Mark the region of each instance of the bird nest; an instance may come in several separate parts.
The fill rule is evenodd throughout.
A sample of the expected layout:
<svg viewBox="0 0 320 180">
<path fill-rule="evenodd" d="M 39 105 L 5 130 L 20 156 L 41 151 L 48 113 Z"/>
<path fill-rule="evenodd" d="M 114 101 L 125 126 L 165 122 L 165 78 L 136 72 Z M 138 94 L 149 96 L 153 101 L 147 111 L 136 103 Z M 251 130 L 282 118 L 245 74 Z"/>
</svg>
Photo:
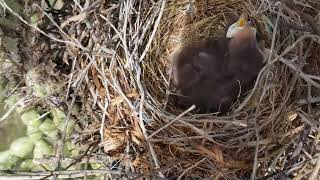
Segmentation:
<svg viewBox="0 0 320 180">
<path fill-rule="evenodd" d="M 90 139 L 101 139 L 101 149 L 114 161 L 120 162 L 116 167 L 124 167 L 126 172 L 139 172 L 144 174 L 138 177 L 151 175 L 182 178 L 223 177 L 227 179 L 273 177 L 281 175 L 290 175 L 301 176 L 314 174 L 312 160 L 319 144 L 319 112 L 318 108 L 320 84 L 319 56 L 320 52 L 318 33 L 315 24 L 320 12 L 320 5 L 316 3 L 305 4 L 254 0 L 250 1 L 234 0 L 227 1 L 217 0 L 141 1 L 128 0 L 119 2 L 99 1 L 77 5 L 70 3 L 66 8 L 70 14 L 65 16 L 60 26 L 61 37 L 66 47 L 62 61 L 72 63 L 71 73 L 66 90 L 72 94 L 76 94 L 83 104 L 83 110 L 90 114 L 93 120 L 90 124 L 93 136 L 84 138 L 89 143 Z M 190 41 L 222 36 L 230 19 L 245 12 L 258 30 L 258 39 L 264 41 L 266 64 L 257 77 L 253 90 L 234 104 L 231 111 L 225 115 L 213 114 L 192 114 L 192 107 L 186 110 L 176 108 L 168 98 L 172 91 L 168 71 L 172 54 L 182 45 Z"/>
<path fill-rule="evenodd" d="M 271 172 L 276 172 L 280 166 L 289 166 L 285 161 L 291 159 L 288 147 L 291 142 L 295 140 L 308 129 L 303 120 L 304 115 L 310 116 L 311 109 L 307 110 L 304 101 L 307 97 L 316 96 L 318 92 L 315 84 L 310 82 L 318 79 L 310 79 L 300 75 L 302 68 L 299 64 L 309 64 L 303 67 L 309 75 L 318 75 L 316 59 L 320 50 L 309 49 L 310 58 L 305 57 L 307 46 L 315 39 L 303 35 L 302 31 L 296 31 L 288 28 L 294 17 L 285 15 L 285 10 L 292 10 L 283 4 L 278 6 L 274 4 L 270 5 L 269 9 L 263 9 L 267 6 L 261 2 L 235 0 L 231 1 L 208 1 L 197 1 L 192 3 L 188 1 L 168 2 L 163 12 L 162 18 L 147 55 L 142 64 L 143 73 L 141 82 L 145 89 L 145 104 L 142 110 L 147 119 L 152 119 L 146 127 L 148 135 L 147 139 L 158 157 L 161 167 L 170 167 L 165 173 L 182 177 L 223 177 L 228 178 L 243 177 L 260 177 Z M 191 108 L 185 111 L 176 108 L 168 99 L 169 93 L 174 93 L 170 87 L 170 77 L 167 72 L 171 61 L 172 54 L 181 46 L 191 41 L 222 36 L 232 16 L 238 16 L 243 12 L 248 13 L 259 33 L 257 38 L 265 42 L 265 58 L 268 62 L 261 71 L 252 90 L 246 97 L 241 99 L 233 106 L 233 110 L 226 115 L 207 114 L 203 115 L 189 113 Z M 282 22 L 287 22 L 288 26 L 278 26 Z M 306 70 L 307 66 L 315 68 Z M 281 12 L 283 6 L 287 8 Z M 288 152 L 288 156 L 282 153 Z M 318 46 L 317 42 L 312 45 Z M 294 42 L 299 38 L 298 42 Z"/>
</svg>

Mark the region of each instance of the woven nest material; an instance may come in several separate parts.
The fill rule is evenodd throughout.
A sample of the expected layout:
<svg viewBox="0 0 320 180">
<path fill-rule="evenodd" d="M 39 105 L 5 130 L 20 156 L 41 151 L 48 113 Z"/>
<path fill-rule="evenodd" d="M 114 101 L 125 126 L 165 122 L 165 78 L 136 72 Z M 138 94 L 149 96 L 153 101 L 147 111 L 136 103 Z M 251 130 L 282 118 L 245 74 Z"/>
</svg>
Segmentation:
<svg viewBox="0 0 320 180">
<path fill-rule="evenodd" d="M 160 25 L 159 30 L 155 38 L 148 57 L 144 61 L 146 65 L 144 77 L 144 80 L 148 89 L 152 96 L 158 100 L 162 109 L 167 100 L 168 90 L 171 90 L 169 81 L 168 72 L 173 54 L 182 46 L 188 44 L 189 42 L 203 40 L 210 38 L 215 39 L 224 35 L 229 24 L 244 12 L 249 12 L 250 19 L 258 30 L 260 38 L 262 36 L 265 42 L 269 43 L 271 35 L 266 32 L 264 23 L 261 16 L 260 16 L 255 13 L 255 9 L 251 2 L 239 1 L 230 1 L 226 2 L 220 1 L 198 1 L 191 4 L 187 1 L 179 1 L 179 3 L 168 3 Z M 169 111 L 177 108 L 171 107 L 169 103 L 168 107 Z M 159 81 L 159 78 L 164 79 Z M 172 112 L 176 114 L 178 112 Z"/>
<path fill-rule="evenodd" d="M 281 175 L 313 176 L 315 164 L 311 161 L 318 156 L 314 154 L 319 150 L 319 107 L 315 104 L 319 102 L 320 79 L 319 60 L 320 56 L 319 37 L 311 21 L 304 19 L 301 13 L 319 22 L 320 5 L 314 1 L 304 4 L 289 4 L 272 1 L 213 0 L 145 1 L 129 1 L 111 2 L 94 1 L 85 11 L 80 11 L 78 6 L 73 4 L 68 6 L 74 14 L 65 17 L 61 27 L 64 31 L 61 36 L 67 43 L 62 61 L 72 63 L 71 74 L 67 91 L 70 87 L 76 95 L 82 97 L 83 111 L 89 113 L 93 120 L 90 127 L 94 136 L 83 135 L 89 144 L 95 139 L 101 139 L 103 152 L 113 159 L 119 161 L 118 167 L 124 167 L 129 177 L 135 177 L 128 172 L 136 172 L 143 173 L 140 177 L 153 175 L 162 177 L 197 178 L 205 177 L 234 179 L 270 177 Z M 174 107 L 167 97 L 171 91 L 168 71 L 172 54 L 182 45 L 191 41 L 221 36 L 231 18 L 245 12 L 258 30 L 258 38 L 265 41 L 267 63 L 258 76 L 253 90 L 233 106 L 233 110 L 226 115 L 206 114 L 199 115 Z"/>
<path fill-rule="evenodd" d="M 167 73 L 172 55 L 180 46 L 191 41 L 205 39 L 209 37 L 218 37 L 222 35 L 232 15 L 238 16 L 243 12 L 247 13 L 257 28 L 261 39 L 265 41 L 266 47 L 270 49 L 272 37 L 272 33 L 266 32 L 267 26 L 264 18 L 270 16 L 269 11 L 262 13 L 255 4 L 260 2 L 236 1 L 198 1 L 190 4 L 189 1 L 169 2 L 166 6 L 157 34 L 150 49 L 149 54 L 143 63 L 144 71 L 143 78 L 150 100 L 150 105 L 145 105 L 144 110 L 147 116 L 153 119 L 148 128 L 149 140 L 153 145 L 162 165 L 173 167 L 168 171 L 178 176 L 182 174 L 187 177 L 218 177 L 233 178 L 238 175 L 243 178 L 249 172 L 251 173 L 254 166 L 258 167 L 257 174 L 263 175 L 270 166 L 269 162 L 282 153 L 284 148 L 288 146 L 288 142 L 292 142 L 305 128 L 299 117 L 303 111 L 303 106 L 296 101 L 307 97 L 307 91 L 304 80 L 297 75 L 297 70 L 292 63 L 294 58 L 299 58 L 296 48 L 290 49 L 290 53 L 286 53 L 291 60 L 288 60 L 274 56 L 259 74 L 253 91 L 243 100 L 234 105 L 234 110 L 224 116 L 208 115 L 196 115 L 178 110 L 168 102 L 168 93 L 170 93 L 170 78 Z M 281 36 L 277 38 L 274 49 L 278 49 L 276 53 L 281 54 L 285 49 L 297 36 L 293 35 L 287 39 L 286 35 L 290 33 L 285 27 L 278 27 Z M 307 61 L 314 60 L 317 55 L 313 54 Z M 269 17 L 275 21 L 276 15 Z M 283 44 L 277 43 L 284 40 Z M 267 59 L 269 54 L 265 54 Z M 316 63 L 313 67 L 317 67 Z"/>
<path fill-rule="evenodd" d="M 290 17 L 285 10 L 279 10 L 280 5 L 272 4 L 267 5 L 260 2 L 234 0 L 230 1 L 209 0 L 207 1 L 160 1 L 154 4 L 150 3 L 122 3 L 119 8 L 120 15 L 117 28 L 109 22 L 110 31 L 120 38 L 118 46 L 108 45 L 108 40 L 100 42 L 100 47 L 107 46 L 115 52 L 108 62 L 109 70 L 102 71 L 106 60 L 97 58 L 97 63 L 101 72 L 92 67 L 91 77 L 93 85 L 98 92 L 98 103 L 106 116 L 103 140 L 105 152 L 116 159 L 120 159 L 124 166 L 129 164 L 122 155 L 129 154 L 131 158 L 130 164 L 136 171 L 169 177 L 189 177 L 193 178 L 208 177 L 240 178 L 249 177 L 260 177 L 286 168 L 286 161 L 295 157 L 289 155 L 294 148 L 293 141 L 299 142 L 298 138 L 310 125 L 304 121 L 313 116 L 313 109 L 306 109 L 302 102 L 306 97 L 317 96 L 319 85 L 316 81 L 318 77 L 318 44 L 313 42 L 313 38 L 301 37 L 299 45 L 293 44 L 303 33 L 282 26 L 281 22 L 292 22 L 297 16 Z M 247 13 L 257 28 L 261 39 L 265 40 L 266 47 L 271 50 L 273 55 L 258 76 L 254 89 L 247 98 L 234 106 L 234 110 L 227 115 L 219 116 L 213 114 L 205 115 L 195 115 L 172 106 L 168 100 L 168 94 L 170 90 L 170 79 L 167 72 L 170 62 L 170 58 L 173 52 L 185 43 L 195 40 L 221 36 L 231 16 L 236 16 L 243 12 Z M 312 67 L 304 74 L 299 70 L 305 61 Z M 270 28 L 277 32 L 275 38 L 266 29 Z M 105 24 L 100 22 L 101 29 Z M 109 104 L 104 112 L 105 104 Z M 277 20 L 277 14 L 282 17 Z"/>
<path fill-rule="evenodd" d="M 216 177 L 235 173 L 244 174 L 252 169 L 257 143 L 261 142 L 261 146 L 271 144 L 278 141 L 290 141 L 292 136 L 283 136 L 290 127 L 289 113 L 295 114 L 296 106 L 290 101 L 284 105 L 287 109 L 283 112 L 280 106 L 278 97 L 283 96 L 289 92 L 287 87 L 279 88 L 279 84 L 272 87 L 263 88 L 267 84 L 274 82 L 290 81 L 288 74 L 281 78 L 282 70 L 273 65 L 268 66 L 262 71 L 251 101 L 247 102 L 245 110 L 234 112 L 224 116 L 208 115 L 194 115 L 189 113 L 177 119 L 175 117 L 184 111 L 178 110 L 167 101 L 170 77 L 166 74 L 173 53 L 182 45 L 191 41 L 204 39 L 210 37 L 218 37 L 223 35 L 231 15 L 238 16 L 243 12 L 247 12 L 262 36 L 268 41 L 270 38 L 266 32 L 261 16 L 257 14 L 253 2 L 235 1 L 198 1 L 191 4 L 187 1 L 179 1 L 179 3 L 168 3 L 153 44 L 149 55 L 145 60 L 144 81 L 151 97 L 156 100 L 151 104 L 152 108 L 145 107 L 146 114 L 150 117 L 156 117 L 154 122 L 150 124 L 150 130 L 151 136 L 150 140 L 161 158 L 160 162 L 173 166 L 172 172 L 179 172 L 177 176 L 182 172 L 187 172 L 186 176 L 195 175 Z M 267 153 L 273 153 L 282 146 L 272 147 L 267 150 L 257 154 L 257 161 L 261 161 Z M 257 142 L 257 132 L 259 140 Z M 163 110 L 166 105 L 166 111 Z M 158 111 L 153 109 L 157 107 Z"/>
</svg>

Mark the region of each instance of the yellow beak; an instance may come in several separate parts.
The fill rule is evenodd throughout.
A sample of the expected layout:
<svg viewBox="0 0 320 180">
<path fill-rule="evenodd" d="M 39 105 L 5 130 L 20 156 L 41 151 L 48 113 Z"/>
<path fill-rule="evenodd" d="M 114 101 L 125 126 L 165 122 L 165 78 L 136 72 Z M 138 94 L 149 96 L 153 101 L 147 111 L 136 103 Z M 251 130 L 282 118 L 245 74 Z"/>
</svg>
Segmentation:
<svg viewBox="0 0 320 180">
<path fill-rule="evenodd" d="M 235 36 L 235 34 L 247 27 L 248 28 L 250 28 L 254 34 L 256 34 L 256 30 L 252 25 L 250 21 L 248 21 L 248 16 L 243 13 L 242 13 L 237 22 L 236 22 L 229 27 L 227 31 L 226 36 L 227 38 L 231 38 Z"/>
<path fill-rule="evenodd" d="M 240 27 L 244 27 L 247 23 L 247 19 L 245 14 L 243 12 L 237 22 L 237 26 Z"/>
</svg>

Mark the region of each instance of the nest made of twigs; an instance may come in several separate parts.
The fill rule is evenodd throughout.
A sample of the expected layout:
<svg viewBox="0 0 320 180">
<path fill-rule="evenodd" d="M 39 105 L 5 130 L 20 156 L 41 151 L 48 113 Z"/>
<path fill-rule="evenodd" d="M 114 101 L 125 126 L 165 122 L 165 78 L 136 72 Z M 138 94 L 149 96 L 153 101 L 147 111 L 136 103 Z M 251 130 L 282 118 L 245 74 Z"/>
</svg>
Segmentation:
<svg viewBox="0 0 320 180">
<path fill-rule="evenodd" d="M 257 6 L 258 2 L 250 1 L 198 1 L 191 3 L 187 1 L 169 2 L 166 6 L 158 32 L 155 37 L 147 57 L 144 61 L 144 77 L 143 81 L 151 98 L 156 100 L 149 104 L 152 108 L 145 106 L 145 110 L 149 117 L 153 117 L 155 122 L 151 122 L 148 131 L 151 135 L 149 139 L 153 144 L 162 165 L 172 165 L 170 174 L 181 175 L 197 177 L 209 176 L 214 177 L 222 176 L 232 178 L 236 174 L 243 178 L 248 171 L 262 175 L 270 166 L 267 162 L 272 160 L 293 140 L 306 128 L 297 117 L 301 112 L 303 108 L 297 101 L 307 96 L 303 80 L 299 78 L 293 65 L 294 57 L 297 58 L 295 62 L 303 61 L 298 49 L 290 49 L 290 54 L 281 54 L 297 36 L 288 39 L 284 36 L 291 33 L 287 27 L 272 27 L 283 35 L 274 40 L 276 45 L 272 45 L 272 33 L 267 32 L 266 16 L 277 22 L 276 15 L 270 16 L 269 11 L 265 12 L 259 11 Z M 254 89 L 245 100 L 238 102 L 230 113 L 224 116 L 208 115 L 196 115 L 178 110 L 168 102 L 168 93 L 170 93 L 170 77 L 166 74 L 173 53 L 182 45 L 191 41 L 221 36 L 231 15 L 238 15 L 242 12 L 247 13 L 257 28 L 261 39 L 265 41 L 268 49 L 276 49 L 278 55 L 272 56 L 268 63 L 259 74 Z M 290 60 L 283 59 L 283 55 L 290 56 Z M 294 31 L 298 36 L 301 32 Z M 183 116 L 176 117 L 183 112 Z M 313 54 L 312 60 L 317 55 Z M 266 53 L 266 59 L 270 55 Z M 280 44 L 282 40 L 287 41 Z"/>
<path fill-rule="evenodd" d="M 148 57 L 145 61 L 144 76 L 144 81 L 150 94 L 157 101 L 151 105 L 158 108 L 165 115 L 161 115 L 153 110 L 149 110 L 150 116 L 158 116 L 157 121 L 150 125 L 155 133 L 151 131 L 152 135 L 151 140 L 161 153 L 161 162 L 175 163 L 179 162 L 179 166 L 174 166 L 174 172 L 182 172 L 196 164 L 193 169 L 189 170 L 188 175 L 196 175 L 200 168 L 209 175 L 216 177 L 222 174 L 245 173 L 251 170 L 254 161 L 261 161 L 260 157 L 265 158 L 266 152 L 271 153 L 277 150 L 274 146 L 263 153 L 258 153 L 255 160 L 255 149 L 257 145 L 257 133 L 260 140 L 271 142 L 276 141 L 280 137 L 287 140 L 283 135 L 291 123 L 288 118 L 289 113 L 295 113 L 295 107 L 290 100 L 286 106 L 287 110 L 283 112 L 279 109 L 281 105 L 278 98 L 282 94 L 289 92 L 287 87 L 280 88 L 276 85 L 264 88 L 267 83 L 289 81 L 289 76 L 276 66 L 271 64 L 262 71 L 250 101 L 246 103 L 244 110 L 234 111 L 225 116 L 207 115 L 194 115 L 190 114 L 174 119 L 183 111 L 175 109 L 167 100 L 170 85 L 169 76 L 166 74 L 173 52 L 185 43 L 195 40 L 199 40 L 211 37 L 218 37 L 222 35 L 232 15 L 236 16 L 243 12 L 247 13 L 253 21 L 263 39 L 270 40 L 262 20 L 262 14 L 258 15 L 252 2 L 236 1 L 198 1 L 191 4 L 187 1 L 179 1 L 179 3 L 168 3 L 158 32 Z M 275 127 L 273 120 L 279 121 Z M 162 111 L 166 106 L 166 112 Z"/>
<path fill-rule="evenodd" d="M 129 128 L 130 135 L 125 135 L 124 131 L 119 145 L 115 147 L 112 155 L 116 157 L 125 152 L 126 143 L 130 142 L 144 150 L 134 156 L 135 160 L 139 159 L 139 165 L 135 164 L 135 168 L 154 174 L 163 174 L 167 177 L 223 177 L 232 179 L 238 177 L 260 177 L 271 172 L 275 172 L 285 166 L 284 160 L 280 158 L 290 145 L 305 129 L 307 125 L 303 124 L 301 119 L 306 108 L 297 101 L 308 97 L 308 88 L 312 88 L 312 95 L 317 92 L 317 85 L 310 83 L 298 73 L 299 69 L 298 65 L 306 61 L 311 64 L 316 57 L 315 52 L 309 52 L 311 58 L 303 58 L 302 54 L 309 49 L 304 45 L 310 43 L 310 38 L 301 39 L 300 48 L 290 46 L 302 33 L 280 25 L 281 22 L 291 22 L 297 17 L 287 16 L 281 5 L 273 4 L 266 10 L 268 6 L 259 1 L 243 1 L 237 0 L 229 1 L 209 0 L 207 1 L 171 1 L 167 2 L 161 1 L 156 4 L 138 3 L 140 19 L 146 23 L 135 28 L 132 33 L 138 33 L 138 37 L 118 29 L 122 37 L 121 42 L 122 49 L 113 66 L 106 78 L 119 83 L 112 83 L 116 91 L 110 90 L 111 103 L 114 97 L 122 97 L 122 101 L 113 106 L 108 107 L 107 112 L 117 112 L 109 115 L 105 132 L 112 133 L 112 128 L 123 126 Z M 247 13 L 259 32 L 260 38 L 264 40 L 266 45 L 268 62 L 259 75 L 252 91 L 245 100 L 240 101 L 234 106 L 234 110 L 226 115 L 218 116 L 213 114 L 203 115 L 196 115 L 174 107 L 168 101 L 168 93 L 170 93 L 170 78 L 167 72 L 170 62 L 170 58 L 173 52 L 185 43 L 195 40 L 221 36 L 225 29 L 231 15 L 238 16 L 242 12 Z M 127 27 L 137 23 L 138 16 L 131 15 Z M 120 8 L 129 17 L 130 11 L 124 2 Z M 104 142 L 111 141 L 110 136 L 104 136 Z M 276 36 L 266 30 L 271 27 Z M 101 104 L 106 104 L 105 98 L 100 98 Z M 268 18 L 273 24 L 268 24 Z M 316 73 L 317 69 L 309 73 Z"/>
<path fill-rule="evenodd" d="M 83 104 L 82 110 L 90 114 L 93 120 L 89 126 L 83 125 L 92 129 L 93 139 L 87 133 L 82 135 L 88 143 L 100 137 L 102 147 L 91 155 L 101 155 L 101 150 L 113 160 L 117 160 L 117 167 L 123 167 L 129 177 L 138 177 L 129 172 L 140 172 L 142 176 L 156 175 L 163 177 L 189 177 L 194 178 L 207 177 L 216 178 L 223 177 L 229 179 L 269 176 L 273 177 L 280 174 L 313 175 L 316 170 L 311 162 L 317 150 L 316 146 L 319 139 L 317 118 L 319 114 L 317 105 L 320 87 L 319 80 L 319 36 L 310 34 L 314 29 L 310 20 L 302 19 L 301 12 L 319 21 L 320 6 L 315 1 L 308 4 L 290 4 L 299 8 L 288 7 L 285 1 L 281 2 L 254 0 L 250 1 L 234 0 L 227 1 L 219 0 L 144 1 L 129 0 L 118 2 L 99 2 L 80 4 L 69 4 L 66 8 L 69 15 L 59 18 L 64 18 L 61 36 L 65 41 L 59 42 L 67 44 L 62 61 L 72 63 L 71 74 L 66 90 L 73 89 L 73 93 L 79 96 Z M 191 41 L 218 37 L 222 35 L 231 17 L 245 12 L 258 30 L 259 38 L 265 41 L 267 63 L 258 76 L 253 90 L 233 106 L 233 110 L 224 115 L 208 114 L 199 115 L 174 107 L 168 99 L 168 95 L 171 91 L 168 70 L 172 53 L 182 45 Z M 87 5 L 86 9 L 80 9 L 81 5 Z M 310 154 L 302 154 L 302 149 Z"/>
</svg>

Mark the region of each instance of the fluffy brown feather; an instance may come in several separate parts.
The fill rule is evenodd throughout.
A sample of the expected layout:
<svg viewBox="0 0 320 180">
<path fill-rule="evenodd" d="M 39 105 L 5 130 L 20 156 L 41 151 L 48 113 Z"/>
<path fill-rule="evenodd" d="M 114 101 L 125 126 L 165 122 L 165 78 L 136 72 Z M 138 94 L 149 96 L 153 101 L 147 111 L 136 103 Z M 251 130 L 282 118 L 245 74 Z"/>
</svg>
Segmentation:
<svg viewBox="0 0 320 180">
<path fill-rule="evenodd" d="M 172 63 L 172 68 L 173 84 L 181 95 L 174 98 L 178 106 L 185 108 L 195 104 L 201 113 L 215 112 L 219 111 L 224 112 L 228 111 L 230 107 L 237 99 L 239 95 L 242 95 L 253 87 L 256 78 L 263 65 L 263 57 L 258 48 L 256 38 L 250 32 L 250 28 L 244 28 L 241 32 L 237 33 L 232 39 L 222 37 L 217 40 L 207 40 L 203 42 L 193 42 L 183 47 L 175 56 Z"/>
</svg>

